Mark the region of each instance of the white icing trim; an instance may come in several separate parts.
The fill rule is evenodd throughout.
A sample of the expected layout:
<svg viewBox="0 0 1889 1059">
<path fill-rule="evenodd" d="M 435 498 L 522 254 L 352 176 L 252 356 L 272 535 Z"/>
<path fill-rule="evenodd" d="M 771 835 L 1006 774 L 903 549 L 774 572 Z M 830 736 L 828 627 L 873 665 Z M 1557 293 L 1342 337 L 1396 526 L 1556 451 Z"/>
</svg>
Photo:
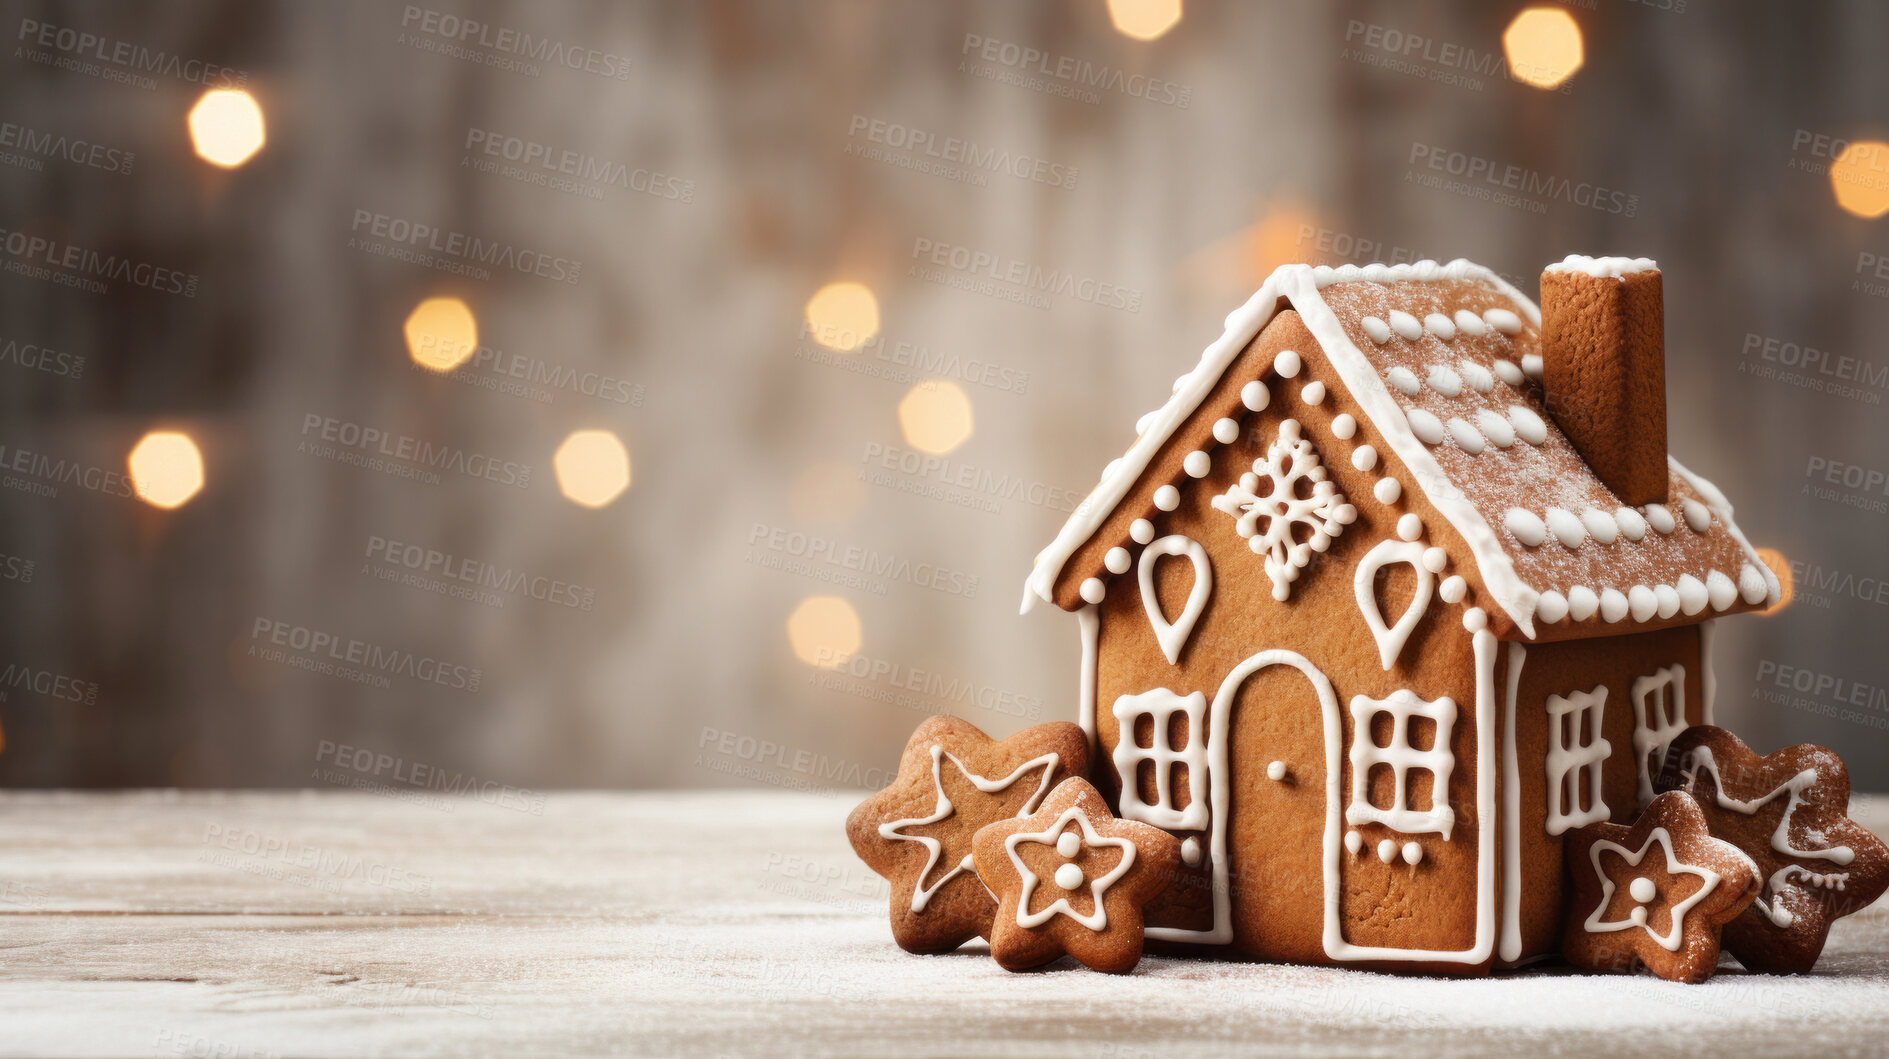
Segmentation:
<svg viewBox="0 0 1889 1059">
<path fill-rule="evenodd" d="M 1107 928 L 1105 893 L 1108 887 L 1128 872 L 1137 858 L 1133 842 L 1127 838 L 1105 837 L 1097 832 L 1085 811 L 1079 806 L 1071 806 L 1044 832 L 1012 834 L 1005 839 L 1005 848 L 1012 863 L 1022 880 L 1016 920 L 1019 927 L 1033 928 L 1049 921 L 1059 911 L 1091 931 L 1100 932 Z M 1025 866 L 1017 852 L 1017 846 L 1024 842 L 1055 846 L 1060 842 L 1060 835 L 1072 820 L 1080 825 L 1083 834 L 1082 845 L 1089 847 L 1115 846 L 1123 851 L 1121 858 L 1115 867 L 1091 883 L 1092 913 L 1087 916 L 1077 914 L 1065 896 L 1035 913 L 1026 913 L 1030 899 L 1039 881 L 1035 873 Z M 1064 873 L 1060 867 L 1056 880 L 1060 886 Z M 1062 868 L 1074 867 L 1066 862 Z"/>
<path fill-rule="evenodd" d="M 1209 822 L 1207 796 L 1208 767 L 1204 728 L 1207 705 L 1204 693 L 1198 691 L 1184 697 L 1166 688 L 1157 688 L 1140 694 L 1119 696 L 1111 708 L 1117 722 L 1118 740 L 1111 757 L 1120 787 L 1120 816 L 1169 830 L 1203 830 Z M 1156 801 L 1151 804 L 1142 799 L 1138 779 L 1139 766 L 1144 762 L 1154 762 Z M 1188 805 L 1177 809 L 1172 786 L 1172 766 L 1183 763 L 1187 768 Z M 1172 718 L 1177 713 L 1187 717 L 1186 745 L 1177 749 L 1170 745 L 1168 735 Z M 1151 720 L 1150 747 L 1140 747 L 1134 737 L 1134 725 L 1144 716 Z"/>
<path fill-rule="evenodd" d="M 1650 802 L 1655 793 L 1652 781 L 1656 769 L 1662 768 L 1667 749 L 1675 738 L 1690 725 L 1685 716 L 1685 667 L 1680 663 L 1658 669 L 1651 675 L 1636 677 L 1631 687 L 1635 724 L 1632 740 L 1640 806 Z M 1649 766 L 1649 759 L 1656 748 L 1660 761 Z M 1658 697 L 1649 702 L 1649 698 L 1657 693 Z"/>
<path fill-rule="evenodd" d="M 1377 644 L 1383 668 L 1387 671 L 1395 664 L 1410 636 L 1430 603 L 1435 577 L 1421 562 L 1426 547 L 1421 542 L 1385 540 L 1375 546 L 1360 559 L 1354 575 L 1354 594 L 1363 617 Z M 1392 563 L 1408 563 L 1416 570 L 1417 582 L 1410 603 L 1395 625 L 1387 627 L 1376 598 L 1376 576 L 1383 567 Z"/>
<path fill-rule="evenodd" d="M 1049 782 L 1061 758 L 1054 751 L 1026 762 L 1003 779 L 991 780 L 970 771 L 958 757 L 944 750 L 941 743 L 929 747 L 933 763 L 932 771 L 937 798 L 933 812 L 929 817 L 902 819 L 881 824 L 878 830 L 881 837 L 893 840 L 920 842 L 928 852 L 926 866 L 914 879 L 911 911 L 922 912 L 933 895 L 948 882 L 966 870 L 963 862 L 953 867 L 928 888 L 923 886 L 923 881 L 937 865 L 943 843 L 931 836 L 901 834 L 901 829 L 911 826 L 932 824 L 948 818 L 955 810 L 942 785 L 942 760 L 947 757 L 979 791 L 993 793 L 1007 789 L 1033 768 L 1042 767 L 1043 775 L 1036 792 L 1030 796 L 1016 815 L 1019 819 L 1031 815 L 1049 790 Z"/>
<path fill-rule="evenodd" d="M 1570 254 L 1560 262 L 1548 265 L 1543 272 L 1554 273 L 1577 272 L 1600 278 L 1621 278 L 1628 274 L 1660 271 L 1657 263 L 1651 258 L 1598 257 Z"/>
<path fill-rule="evenodd" d="M 1040 554 L 1026 585 L 1022 611 L 1051 596 L 1053 586 L 1071 556 L 1091 537 L 1147 469 L 1157 451 L 1195 411 L 1235 358 L 1271 319 L 1281 299 L 1294 308 L 1387 446 L 1413 473 L 1433 505 L 1467 543 L 1488 593 L 1524 634 L 1532 637 L 1536 590 L 1521 581 L 1488 520 L 1449 482 L 1434 458 L 1410 434 L 1399 409 L 1365 355 L 1359 351 L 1317 291 L 1337 282 L 1469 281 L 1488 285 L 1539 327 L 1540 311 L 1525 295 L 1487 269 L 1460 259 L 1443 265 L 1427 261 L 1414 264 L 1326 267 L 1287 265 L 1277 269 L 1242 307 L 1228 316 L 1225 333 L 1203 352 L 1201 359 L 1128 452 L 1079 507 L 1048 547 Z M 1502 326 L 1492 314 L 1485 314 L 1493 326 Z"/>
<path fill-rule="evenodd" d="M 1766 584 L 1766 605 L 1774 605 L 1781 596 L 1781 587 L 1776 576 L 1764 562 L 1734 521 L 1732 506 L 1722 492 L 1710 481 L 1693 473 L 1669 454 L 1668 461 L 1670 469 L 1678 474 L 1700 498 L 1742 548 L 1748 559 L 1757 567 Z"/>
<path fill-rule="evenodd" d="M 1181 651 L 1206 607 L 1211 594 L 1213 578 L 1210 560 L 1204 548 L 1190 537 L 1175 534 L 1160 538 L 1145 547 L 1140 556 L 1137 577 L 1144 608 L 1158 643 L 1170 664 L 1177 664 Z M 1160 556 L 1185 556 L 1193 566 L 1194 582 L 1180 617 L 1171 624 L 1164 616 L 1154 581 L 1155 567 Z"/>
<path fill-rule="evenodd" d="M 1354 732 L 1348 758 L 1351 766 L 1351 797 L 1344 814 L 1347 825 L 1378 823 L 1403 834 L 1438 833 L 1446 841 L 1450 840 L 1456 816 L 1448 801 L 1449 781 L 1455 764 L 1450 742 L 1457 713 L 1455 701 L 1447 696 L 1432 701 L 1423 699 L 1407 689 L 1399 688 L 1382 700 L 1356 695 L 1349 703 Z M 1370 770 L 1379 765 L 1390 765 L 1394 778 L 1391 807 L 1377 808 L 1369 799 Z M 1414 769 L 1432 773 L 1431 808 L 1421 811 L 1408 806 L 1407 775 Z M 1409 723 L 1412 717 L 1427 719 L 1434 724 L 1434 741 L 1430 750 L 1417 751 L 1410 740 Z M 1389 714 L 1393 720 L 1387 746 L 1377 747 L 1371 732 L 1378 713 Z"/>
<path fill-rule="evenodd" d="M 1547 697 L 1548 748 L 1545 756 L 1547 813 L 1545 829 L 1550 836 L 1559 835 L 1570 829 L 1609 819 L 1611 815 L 1602 793 L 1603 764 L 1611 756 L 1611 743 L 1601 736 L 1608 687 L 1598 684 L 1592 691 L 1575 691 L 1566 696 L 1551 694 Z M 1587 809 L 1580 808 L 1579 778 L 1585 774 L 1590 802 Z M 1580 742 L 1583 728 L 1592 736 L 1589 742 Z M 1572 732 L 1564 733 L 1564 723 Z"/>
<path fill-rule="evenodd" d="M 1654 827 L 1639 851 L 1629 851 L 1623 846 L 1609 840 L 1597 840 L 1590 848 L 1590 858 L 1603 890 L 1598 904 L 1582 925 L 1590 933 L 1603 933 L 1638 927 L 1645 929 L 1656 942 L 1669 951 L 1678 951 L 1682 941 L 1685 913 L 1705 897 L 1723 878 L 1709 869 L 1679 863 L 1673 849 L 1669 832 L 1664 827 Z M 1624 858 L 1629 866 L 1637 867 L 1655 843 L 1663 848 L 1667 874 L 1687 873 L 1697 875 L 1705 882 L 1698 891 L 1673 905 L 1670 911 L 1671 932 L 1664 936 L 1654 933 L 1642 907 L 1636 907 L 1633 914 L 1624 920 L 1602 921 L 1601 917 L 1611 900 L 1615 887 L 1612 880 L 1601 867 L 1600 856 L 1603 847 L 1614 851 Z"/>
<path fill-rule="evenodd" d="M 1098 745 L 1097 708 L 1099 665 L 1099 608 L 1095 605 L 1086 605 L 1077 612 L 1082 646 L 1079 679 L 1078 723 L 1088 737 L 1090 760 L 1094 759 Z"/>
<path fill-rule="evenodd" d="M 1508 644 L 1503 759 L 1505 803 L 1503 825 L 1504 866 L 1502 924 L 1499 957 L 1512 964 L 1521 957 L 1522 943 L 1519 927 L 1521 888 L 1520 785 L 1515 722 L 1520 679 L 1528 648 L 1518 642 Z"/>
<path fill-rule="evenodd" d="M 1716 680 L 1713 665 L 1713 649 L 1716 630 L 1716 619 L 1709 619 L 1699 624 L 1702 712 L 1702 724 L 1715 725 Z"/>
</svg>

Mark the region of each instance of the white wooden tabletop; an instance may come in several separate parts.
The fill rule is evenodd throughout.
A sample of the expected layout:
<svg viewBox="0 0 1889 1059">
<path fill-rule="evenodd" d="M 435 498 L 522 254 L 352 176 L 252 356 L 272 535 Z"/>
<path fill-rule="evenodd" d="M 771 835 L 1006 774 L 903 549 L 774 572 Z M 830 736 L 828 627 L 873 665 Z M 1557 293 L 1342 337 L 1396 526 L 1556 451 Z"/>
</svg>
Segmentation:
<svg viewBox="0 0 1889 1059">
<path fill-rule="evenodd" d="M 454 798 L 403 800 L 368 793 L 0 793 L 0 1053 L 12 1055 L 165 1056 L 552 1054 L 1056 1055 L 1114 1057 L 1167 1054 L 1713 1054 L 1882 1054 L 1889 1039 L 1889 912 L 1880 906 L 1839 923 L 1815 976 L 1782 979 L 1725 971 L 1704 986 L 1679 986 L 1644 977 L 1587 977 L 1548 967 L 1477 981 L 1448 981 L 1238 962 L 1149 957 L 1132 976 L 1103 976 L 1067 964 L 1021 976 L 1000 971 L 977 944 L 949 957 L 909 957 L 891 944 L 884 917 L 886 887 L 850 854 L 840 824 L 855 797 L 765 790 L 675 794 L 548 793 L 534 811 Z M 1861 798 L 1853 813 L 1880 832 L 1889 821 L 1889 800 Z"/>
</svg>

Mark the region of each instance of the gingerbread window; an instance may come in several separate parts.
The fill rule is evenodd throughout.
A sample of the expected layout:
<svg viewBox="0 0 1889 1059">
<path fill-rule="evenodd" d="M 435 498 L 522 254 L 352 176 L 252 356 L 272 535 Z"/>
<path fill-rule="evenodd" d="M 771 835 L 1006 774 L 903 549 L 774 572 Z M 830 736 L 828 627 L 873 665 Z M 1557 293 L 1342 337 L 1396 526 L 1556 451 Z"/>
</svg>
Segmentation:
<svg viewBox="0 0 1889 1059">
<path fill-rule="evenodd" d="M 1452 698 L 1425 700 L 1404 688 L 1381 700 L 1356 695 L 1350 702 L 1354 733 L 1349 756 L 1352 772 L 1351 799 L 1346 811 L 1346 822 L 1353 825 L 1375 822 L 1405 834 L 1436 832 L 1449 840 L 1455 816 L 1448 802 L 1448 786 L 1453 767 L 1450 739 L 1457 708 Z"/>
<path fill-rule="evenodd" d="M 1600 735 L 1608 688 L 1600 685 L 1590 692 L 1577 691 L 1568 696 L 1549 695 L 1547 699 L 1548 743 L 1546 758 L 1547 782 L 1547 833 L 1554 836 L 1571 829 L 1611 818 L 1601 792 L 1602 766 L 1611 753 L 1611 744 Z"/>
<path fill-rule="evenodd" d="M 1170 830 L 1202 830 L 1208 826 L 1206 723 L 1207 700 L 1202 692 L 1183 697 L 1163 687 L 1140 694 L 1119 697 L 1111 709 L 1118 723 L 1118 739 L 1112 756 L 1121 790 L 1119 815 Z"/>
<path fill-rule="evenodd" d="M 1670 742 L 1689 726 L 1684 714 L 1684 666 L 1676 664 L 1658 670 L 1651 675 L 1636 678 L 1630 690 L 1636 716 L 1633 742 L 1636 764 L 1639 803 L 1645 804 L 1654 797 L 1653 780 L 1661 770 Z"/>
</svg>

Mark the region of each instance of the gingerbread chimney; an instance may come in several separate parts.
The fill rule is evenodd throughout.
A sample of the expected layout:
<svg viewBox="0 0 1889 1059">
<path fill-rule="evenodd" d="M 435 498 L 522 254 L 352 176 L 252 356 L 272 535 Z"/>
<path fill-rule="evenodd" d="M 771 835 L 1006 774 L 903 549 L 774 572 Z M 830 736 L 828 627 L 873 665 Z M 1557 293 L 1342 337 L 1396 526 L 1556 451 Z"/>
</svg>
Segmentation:
<svg viewBox="0 0 1889 1059">
<path fill-rule="evenodd" d="M 1663 297 L 1660 271 L 1652 259 L 1570 257 L 1545 269 L 1541 278 L 1543 384 L 1546 402 L 1559 427 L 1608 489 L 1624 504 L 1636 506 L 1667 501 L 1668 475 L 1663 353 Z"/>
</svg>

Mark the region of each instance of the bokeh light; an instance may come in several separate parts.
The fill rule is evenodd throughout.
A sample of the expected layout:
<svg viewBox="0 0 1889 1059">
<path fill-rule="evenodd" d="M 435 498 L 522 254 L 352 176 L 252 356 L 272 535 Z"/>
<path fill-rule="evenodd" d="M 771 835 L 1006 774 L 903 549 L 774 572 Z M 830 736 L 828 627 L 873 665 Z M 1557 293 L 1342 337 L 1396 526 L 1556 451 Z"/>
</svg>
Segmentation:
<svg viewBox="0 0 1889 1059">
<path fill-rule="evenodd" d="M 927 453 L 941 455 L 955 450 L 973 434 L 974 414 L 970 398 L 956 383 L 946 380 L 930 380 L 916 384 L 898 405 L 898 414 L 903 435 L 910 445 Z"/>
<path fill-rule="evenodd" d="M 1556 88 L 1581 67 L 1584 61 L 1584 47 L 1580 27 L 1567 11 L 1546 7 L 1531 7 L 1521 12 L 1511 21 L 1503 35 L 1504 49 L 1511 75 L 1518 80 L 1535 87 L 1546 89 Z"/>
<path fill-rule="evenodd" d="M 204 485 L 204 470 L 201 455 L 195 443 L 185 434 L 168 431 L 155 431 L 146 434 L 131 450 L 127 459 L 129 475 L 137 495 L 151 505 L 166 509 L 176 508 L 191 499 Z"/>
<path fill-rule="evenodd" d="M 430 297 L 420 302 L 406 319 L 403 330 L 410 357 L 417 364 L 432 371 L 447 372 L 459 366 L 475 352 L 478 343 L 477 320 L 465 302 L 455 297 Z"/>
<path fill-rule="evenodd" d="M 266 144 L 264 118 L 260 106 L 248 92 L 238 89 L 213 89 L 205 93 L 188 113 L 188 127 L 195 152 L 204 160 L 221 167 L 232 168 L 242 165 Z"/>
<path fill-rule="evenodd" d="M 813 596 L 803 600 L 790 615 L 785 626 L 794 655 L 804 663 L 822 668 L 835 668 L 843 664 L 860 649 L 862 642 L 862 627 L 856 611 L 846 599 L 836 596 Z"/>
<path fill-rule="evenodd" d="M 1135 40 L 1150 41 L 1163 36 L 1182 19 L 1182 0 L 1106 0 L 1111 21 L 1117 31 Z"/>
<path fill-rule="evenodd" d="M 1784 609 L 1792 600 L 1794 593 L 1794 586 L 1789 560 L 1778 550 L 1771 548 L 1757 548 L 1756 552 L 1759 558 L 1776 576 L 1780 586 L 1780 596 L 1775 604 L 1766 609 L 1765 613 L 1775 613 Z"/>
<path fill-rule="evenodd" d="M 613 432 L 605 430 L 589 429 L 572 432 L 554 454 L 554 472 L 560 489 L 565 497 L 582 506 L 600 508 L 609 504 L 631 485 L 630 458 L 626 448 Z"/>
<path fill-rule="evenodd" d="M 844 522 L 858 513 L 866 501 L 866 486 L 853 466 L 840 461 L 820 461 L 808 465 L 795 476 L 789 491 L 789 505 L 796 519 L 803 524 L 817 525 Z"/>
<path fill-rule="evenodd" d="M 1836 201 L 1842 209 L 1857 216 L 1874 219 L 1889 211 L 1889 145 L 1879 141 L 1855 141 L 1847 145 L 1832 162 L 1829 174 Z"/>
<path fill-rule="evenodd" d="M 877 335 L 881 326 L 877 299 L 871 289 L 861 283 L 845 281 L 832 283 L 823 287 L 810 298 L 805 307 L 805 318 L 809 333 L 821 345 L 838 351 L 849 352 L 857 349 Z"/>
</svg>

